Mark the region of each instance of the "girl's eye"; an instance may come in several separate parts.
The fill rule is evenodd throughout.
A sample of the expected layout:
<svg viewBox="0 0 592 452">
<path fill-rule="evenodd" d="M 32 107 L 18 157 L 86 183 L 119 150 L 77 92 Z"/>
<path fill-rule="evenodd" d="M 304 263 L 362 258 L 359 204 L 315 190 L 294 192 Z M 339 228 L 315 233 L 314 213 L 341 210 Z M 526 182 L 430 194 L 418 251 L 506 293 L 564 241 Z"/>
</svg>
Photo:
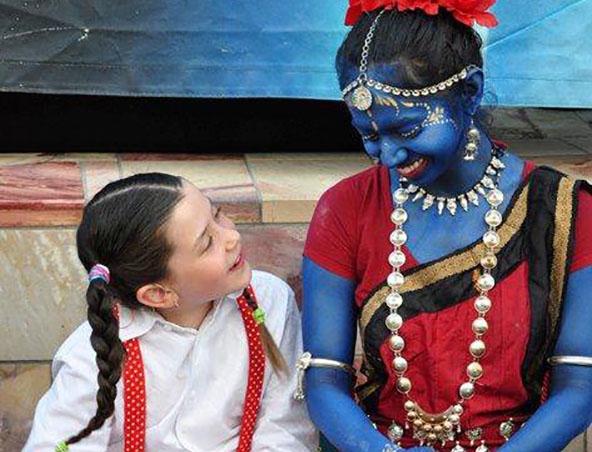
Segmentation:
<svg viewBox="0 0 592 452">
<path fill-rule="evenodd" d="M 208 241 L 206 246 L 204 247 L 203 252 L 204 253 L 209 249 L 213 241 L 213 239 L 211 235 L 208 235 Z"/>
<path fill-rule="evenodd" d="M 372 133 L 367 135 L 362 136 L 362 140 L 365 142 L 373 142 L 378 140 L 379 139 L 379 135 L 375 132 Z"/>
</svg>

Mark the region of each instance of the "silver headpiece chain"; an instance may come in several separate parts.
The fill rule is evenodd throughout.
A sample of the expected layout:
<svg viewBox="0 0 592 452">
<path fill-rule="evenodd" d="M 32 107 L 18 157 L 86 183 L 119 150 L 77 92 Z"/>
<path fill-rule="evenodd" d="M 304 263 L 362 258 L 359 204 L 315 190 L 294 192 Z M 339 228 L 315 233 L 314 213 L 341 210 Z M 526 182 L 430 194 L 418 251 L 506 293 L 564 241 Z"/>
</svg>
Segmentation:
<svg viewBox="0 0 592 452">
<path fill-rule="evenodd" d="M 362 50 L 359 67 L 359 76 L 341 91 L 344 98 L 353 91 L 351 99 L 353 106 L 362 111 L 368 110 L 371 106 L 373 102 L 373 96 L 367 87 L 370 87 L 388 94 L 399 95 L 406 97 L 422 97 L 437 93 L 445 90 L 464 79 L 468 76 L 469 70 L 476 66 L 470 65 L 463 69 L 458 73 L 441 82 L 428 87 L 417 89 L 407 89 L 392 86 L 369 78 L 367 73 L 370 48 L 373 41 L 378 23 L 380 19 L 386 10 L 384 8 L 375 18 L 365 38 Z"/>
</svg>

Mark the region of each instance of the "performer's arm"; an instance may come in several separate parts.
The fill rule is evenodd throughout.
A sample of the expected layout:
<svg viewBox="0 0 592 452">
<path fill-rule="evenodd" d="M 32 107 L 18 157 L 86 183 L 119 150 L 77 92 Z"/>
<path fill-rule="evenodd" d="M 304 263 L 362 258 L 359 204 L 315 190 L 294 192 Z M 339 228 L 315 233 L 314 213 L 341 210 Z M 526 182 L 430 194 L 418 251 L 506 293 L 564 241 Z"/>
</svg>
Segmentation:
<svg viewBox="0 0 592 452">
<path fill-rule="evenodd" d="M 349 364 L 353 363 L 356 334 L 356 316 L 354 300 L 355 283 L 325 270 L 306 257 L 303 264 L 303 324 L 304 350 L 310 352 L 314 358 L 331 359 Z M 334 446 L 341 452 L 381 452 L 390 441 L 375 429 L 360 407 L 356 405 L 351 395 L 353 380 L 349 373 L 339 370 L 311 367 L 306 371 L 305 384 L 306 400 L 309 413 L 313 421 Z M 416 448 L 407 450 L 418 451 L 431 451 L 431 448 Z"/>
<path fill-rule="evenodd" d="M 500 448 L 500 452 L 560 452 L 576 436 L 587 428 L 592 422 L 592 366 L 559 365 L 552 368 L 550 397 L 537 411 L 521 430 L 517 432 L 504 447 Z M 566 298 L 564 304 L 559 338 L 553 356 L 569 356 L 592 357 L 592 336 L 591 332 L 592 318 L 592 265 L 571 274 L 568 283 Z"/>
</svg>

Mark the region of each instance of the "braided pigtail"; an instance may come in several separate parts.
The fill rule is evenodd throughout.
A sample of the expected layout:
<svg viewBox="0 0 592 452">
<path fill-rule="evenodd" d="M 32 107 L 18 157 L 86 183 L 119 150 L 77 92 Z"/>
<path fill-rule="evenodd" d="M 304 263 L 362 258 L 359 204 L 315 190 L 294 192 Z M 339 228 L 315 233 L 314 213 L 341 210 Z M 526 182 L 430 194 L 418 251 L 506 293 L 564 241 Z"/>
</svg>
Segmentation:
<svg viewBox="0 0 592 452">
<path fill-rule="evenodd" d="M 89 322 L 92 328 L 91 341 L 92 346 L 96 353 L 96 362 L 99 369 L 98 376 L 97 411 L 86 427 L 77 434 L 68 439 L 64 444 L 68 445 L 73 444 L 88 436 L 94 431 L 102 427 L 105 422 L 114 412 L 114 404 L 117 393 L 116 385 L 122 375 L 122 366 L 125 350 L 119 336 L 119 321 L 112 311 L 112 298 L 106 291 L 107 282 L 100 278 L 91 279 L 86 295 L 88 307 L 87 313 Z"/>
<path fill-rule="evenodd" d="M 253 311 L 254 318 L 259 327 L 261 343 L 262 343 L 265 355 L 270 362 L 274 371 L 278 375 L 286 375 L 289 373 L 287 365 L 280 351 L 271 334 L 265 324 L 265 312 L 260 308 L 247 289 L 245 289 L 243 293 L 249 306 Z"/>
<path fill-rule="evenodd" d="M 259 325 L 261 341 L 263 346 L 266 357 L 268 358 L 276 374 L 281 375 L 288 375 L 288 367 L 282 355 L 271 334 L 263 322 Z"/>
</svg>

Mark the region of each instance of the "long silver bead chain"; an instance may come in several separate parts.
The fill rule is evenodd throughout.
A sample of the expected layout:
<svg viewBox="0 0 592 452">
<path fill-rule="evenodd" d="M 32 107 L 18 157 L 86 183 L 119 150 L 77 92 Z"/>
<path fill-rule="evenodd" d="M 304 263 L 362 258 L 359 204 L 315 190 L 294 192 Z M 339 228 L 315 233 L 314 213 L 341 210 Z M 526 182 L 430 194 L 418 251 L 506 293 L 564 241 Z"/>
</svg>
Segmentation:
<svg viewBox="0 0 592 452">
<path fill-rule="evenodd" d="M 484 217 L 488 229 L 482 238 L 486 251 L 480 262 L 482 270 L 476 284 L 479 294 L 474 303 L 477 316 L 471 327 L 475 336 L 468 349 L 473 361 L 466 367 L 467 380 L 459 386 L 459 400 L 444 413 L 439 413 L 437 422 L 434 416 L 423 411 L 420 406 L 409 397 L 413 382 L 405 375 L 409 364 L 402 354 L 405 347 L 405 341 L 400 332 L 404 322 L 398 310 L 403 304 L 403 297 L 400 292 L 406 280 L 401 270 L 407 259 L 402 249 L 408 238 L 403 226 L 409 218 L 403 204 L 409 199 L 409 191 L 401 185 L 393 194 L 394 209 L 391 215 L 391 220 L 395 228 L 389 237 L 393 248 L 388 260 L 392 270 L 387 279 L 390 292 L 387 296 L 385 302 L 389 310 L 385 323 L 391 334 L 389 338 L 389 346 L 394 355 L 391 366 L 397 377 L 396 387 L 399 392 L 406 396 L 405 409 L 407 413 L 406 427 L 414 426 L 414 437 L 422 444 L 433 444 L 438 441 L 442 442 L 453 441 L 461 430 L 460 419 L 464 411 L 463 404 L 474 396 L 476 382 L 485 374 L 480 362 L 487 350 L 483 339 L 489 328 L 486 316 L 493 305 L 487 293 L 495 287 L 495 280 L 491 272 L 497 265 L 496 251 L 501 241 L 496 229 L 502 222 L 502 216 L 498 209 L 504 199 L 503 193 L 498 189 L 500 172 L 485 198 L 490 206 Z M 402 428 L 394 423 L 391 438 L 395 443 L 403 436 Z M 489 450 L 483 442 L 475 452 L 485 452 Z M 463 452 L 465 449 L 457 443 L 452 452 Z"/>
</svg>

